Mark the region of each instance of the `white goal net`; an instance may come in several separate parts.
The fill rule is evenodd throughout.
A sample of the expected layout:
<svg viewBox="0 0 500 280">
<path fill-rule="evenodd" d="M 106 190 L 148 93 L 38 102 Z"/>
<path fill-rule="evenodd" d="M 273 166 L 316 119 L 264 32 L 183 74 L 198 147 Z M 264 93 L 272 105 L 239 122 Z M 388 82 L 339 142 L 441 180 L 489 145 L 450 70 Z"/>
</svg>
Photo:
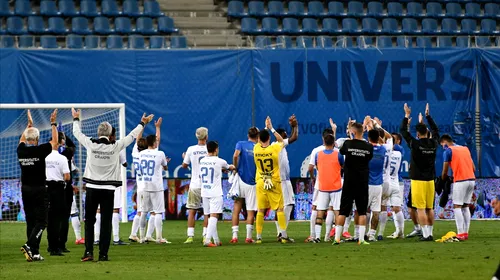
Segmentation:
<svg viewBox="0 0 500 280">
<path fill-rule="evenodd" d="M 58 131 L 62 132 L 75 143 L 76 149 L 73 161 L 76 169 L 73 173 L 73 186 L 80 190 L 75 192 L 75 202 L 81 218 L 83 217 L 83 210 L 85 195 L 83 190 L 82 177 L 86 162 L 86 149 L 78 143 L 72 132 L 73 122 L 71 106 L 82 109 L 81 124 L 82 131 L 86 136 L 97 137 L 97 126 L 104 121 L 109 122 L 116 130 L 116 135 L 118 139 L 124 136 L 124 104 L 0 104 L 0 201 L 1 205 L 0 212 L 0 221 L 25 221 L 21 191 L 21 185 L 20 180 L 21 172 L 17 156 L 17 148 L 20 137 L 27 125 L 27 109 L 30 109 L 35 127 L 39 129 L 40 133 L 39 143 L 45 143 L 49 141 L 51 133 L 50 115 L 56 107 L 58 111 L 57 121 L 58 125 Z M 122 195 L 126 197 L 126 191 L 122 191 Z M 122 177 L 126 175 L 124 170 Z M 126 207 L 122 200 L 122 205 Z"/>
</svg>

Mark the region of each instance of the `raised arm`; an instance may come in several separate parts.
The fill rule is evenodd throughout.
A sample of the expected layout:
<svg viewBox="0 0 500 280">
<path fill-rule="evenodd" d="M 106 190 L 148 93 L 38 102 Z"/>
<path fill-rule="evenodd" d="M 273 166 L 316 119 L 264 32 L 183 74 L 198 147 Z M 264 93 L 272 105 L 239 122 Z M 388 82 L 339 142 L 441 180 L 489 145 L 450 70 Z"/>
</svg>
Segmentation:
<svg viewBox="0 0 500 280">
<path fill-rule="evenodd" d="M 405 102 L 404 107 L 405 113 L 405 117 L 402 122 L 400 129 L 400 132 L 407 143 L 408 146 L 411 147 L 411 143 L 415 140 L 416 140 L 410 133 L 408 127 L 409 118 L 411 113 L 411 109 Z"/>
<path fill-rule="evenodd" d="M 76 110 L 72 107 L 73 125 L 73 134 L 80 144 L 87 148 L 87 147 L 91 142 L 90 138 L 81 132 L 80 123 L 81 110 L 80 109 Z"/>
<path fill-rule="evenodd" d="M 430 114 L 429 104 L 427 102 L 426 106 L 426 110 L 425 113 L 427 121 L 431 130 L 432 138 L 433 139 L 437 141 L 439 140 L 439 131 L 438 127 L 432 118 Z"/>
<path fill-rule="evenodd" d="M 294 142 L 298 139 L 298 123 L 296 118 L 295 115 L 292 115 L 289 119 L 289 123 L 292 129 L 291 134 L 291 135 L 288 139 L 288 144 L 292 144 Z"/>
<path fill-rule="evenodd" d="M 331 128 L 332 129 L 334 138 L 336 139 L 336 132 L 337 126 L 333 120 L 334 119 L 330 118 L 329 121 Z"/>
<path fill-rule="evenodd" d="M 241 154 L 241 148 L 239 144 L 240 143 L 237 143 L 233 156 L 233 165 L 236 167 L 238 167 L 240 152 Z"/>
<path fill-rule="evenodd" d="M 33 122 L 30 110 L 28 108 L 27 113 L 27 125 L 26 129 L 31 128 L 33 126 Z M 22 135 L 21 135 L 19 143 L 25 143 L 26 141 L 26 139 L 24 131 L 23 131 Z"/>
<path fill-rule="evenodd" d="M 278 143 L 283 143 L 283 139 L 281 135 L 278 133 L 276 131 L 273 127 L 270 117 L 268 116 L 266 119 L 266 128 L 272 132 L 276 139 Z"/>
<path fill-rule="evenodd" d="M 119 145 L 121 145 L 120 150 L 125 148 L 131 144 L 136 139 L 139 134 L 144 128 L 146 124 L 147 124 L 153 119 L 154 115 L 152 114 L 148 116 L 144 113 L 141 119 L 141 121 L 137 126 L 137 127 L 132 130 L 125 138 L 121 139 L 116 142 Z"/>
<path fill-rule="evenodd" d="M 76 146 L 73 141 L 72 141 L 70 137 L 68 137 L 65 133 L 65 137 L 66 147 L 65 152 L 68 151 L 70 157 L 74 157 L 73 156 L 76 150 Z"/>
<path fill-rule="evenodd" d="M 375 128 L 380 129 L 384 132 L 384 135 L 385 139 L 393 138 L 392 137 L 392 135 L 382 127 L 382 122 L 379 118 L 375 117 L 373 120 L 373 121 Z"/>
<path fill-rule="evenodd" d="M 161 131 L 162 117 L 161 117 L 155 122 L 156 132 L 156 138 L 158 142 L 158 146 L 159 146 L 161 138 Z M 140 134 L 142 137 L 142 130 Z"/>
</svg>

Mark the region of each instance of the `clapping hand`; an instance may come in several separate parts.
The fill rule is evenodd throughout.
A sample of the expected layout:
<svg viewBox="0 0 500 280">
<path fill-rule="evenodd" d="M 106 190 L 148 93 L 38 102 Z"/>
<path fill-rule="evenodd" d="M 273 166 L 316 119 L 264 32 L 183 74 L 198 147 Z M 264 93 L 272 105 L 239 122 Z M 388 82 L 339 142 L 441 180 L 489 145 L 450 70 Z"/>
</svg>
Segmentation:
<svg viewBox="0 0 500 280">
<path fill-rule="evenodd" d="M 430 115 L 430 112 L 429 103 L 426 104 L 425 115 L 428 116 Z"/>
<path fill-rule="evenodd" d="M 408 118 L 411 114 L 411 107 L 408 106 L 406 102 L 404 105 L 405 117 Z"/>
<path fill-rule="evenodd" d="M 31 113 L 29 109 L 27 111 L 28 124 L 28 128 L 33 126 L 33 121 Z"/>
<path fill-rule="evenodd" d="M 58 109 L 56 109 L 51 113 L 50 120 L 51 124 L 56 123 L 57 117 L 57 115 Z M 31 112 L 29 116 L 28 118 L 31 118 Z M 32 123 L 32 120 L 31 121 Z"/>
<path fill-rule="evenodd" d="M 141 123 L 142 121 L 145 125 L 149 123 L 153 119 L 154 115 L 152 114 L 151 114 L 148 116 L 146 116 L 146 113 L 143 113 L 143 115 L 141 119 Z"/>
<path fill-rule="evenodd" d="M 81 112 L 81 110 L 80 109 L 76 110 L 73 108 L 72 109 L 72 115 L 74 119 L 76 119 L 80 118 Z"/>
<path fill-rule="evenodd" d="M 162 122 L 162 117 L 158 118 L 158 119 L 155 123 L 155 127 L 159 128 L 161 126 Z"/>
<path fill-rule="evenodd" d="M 298 122 L 295 115 L 293 115 L 289 117 L 289 123 L 292 127 L 296 127 L 298 126 Z"/>
</svg>

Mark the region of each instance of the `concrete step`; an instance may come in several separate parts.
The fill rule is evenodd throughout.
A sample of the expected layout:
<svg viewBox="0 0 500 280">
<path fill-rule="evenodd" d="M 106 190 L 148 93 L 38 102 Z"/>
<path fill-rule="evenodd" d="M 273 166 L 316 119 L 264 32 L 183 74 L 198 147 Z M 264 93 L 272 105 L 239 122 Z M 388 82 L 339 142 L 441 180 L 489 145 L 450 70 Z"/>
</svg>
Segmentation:
<svg viewBox="0 0 500 280">
<path fill-rule="evenodd" d="M 190 45 L 195 47 L 202 46 L 210 46 L 231 47 L 240 47 L 245 44 L 245 40 L 241 36 L 235 35 L 230 36 L 220 35 L 197 35 L 193 36 L 186 36 Z"/>
<path fill-rule="evenodd" d="M 190 3 L 188 4 L 176 4 L 160 3 L 160 8 L 164 11 L 181 11 L 202 12 L 209 12 L 220 11 L 217 7 L 212 4 L 204 4 L 194 5 Z"/>
<path fill-rule="evenodd" d="M 183 23 L 187 22 L 192 23 L 228 23 L 228 22 L 227 18 L 223 17 L 187 17 L 173 16 L 172 18 L 174 19 L 175 23 L 179 22 L 183 22 Z"/>
<path fill-rule="evenodd" d="M 172 17 L 222 17 L 226 18 L 226 14 L 222 12 L 208 12 L 204 11 L 198 12 L 184 12 L 186 11 L 172 12 L 167 11 L 166 10 L 165 15 Z"/>
<path fill-rule="evenodd" d="M 186 30 L 181 30 L 182 34 L 187 35 L 235 35 L 239 32 L 238 31 L 237 29 L 184 29 Z"/>
<path fill-rule="evenodd" d="M 235 27 L 230 23 L 226 22 L 218 22 L 198 21 L 199 22 L 185 21 L 179 20 L 174 19 L 175 25 L 177 28 L 184 29 L 231 29 Z"/>
</svg>

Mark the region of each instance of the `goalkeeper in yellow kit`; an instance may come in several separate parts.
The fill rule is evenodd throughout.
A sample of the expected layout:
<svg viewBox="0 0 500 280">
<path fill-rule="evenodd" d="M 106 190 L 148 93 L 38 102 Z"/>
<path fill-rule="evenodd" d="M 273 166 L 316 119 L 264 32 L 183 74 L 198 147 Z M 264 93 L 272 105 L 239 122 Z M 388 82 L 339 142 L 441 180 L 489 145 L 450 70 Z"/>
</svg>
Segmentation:
<svg viewBox="0 0 500 280">
<path fill-rule="evenodd" d="M 257 243 L 262 243 L 262 233 L 264 221 L 264 214 L 267 209 L 276 210 L 278 222 L 281 233 L 280 243 L 289 243 L 295 241 L 287 236 L 286 227 L 286 219 L 283 211 L 284 207 L 284 203 L 281 183 L 279 163 L 279 155 L 283 147 L 283 139 L 280 134 L 276 132 L 272 126 L 271 119 L 267 116 L 266 123 L 266 129 L 259 132 L 259 141 L 254 148 L 254 159 L 256 166 L 256 193 L 258 213 L 256 219 Z M 270 134 L 270 130 L 277 139 L 277 143 L 270 144 Z"/>
</svg>

